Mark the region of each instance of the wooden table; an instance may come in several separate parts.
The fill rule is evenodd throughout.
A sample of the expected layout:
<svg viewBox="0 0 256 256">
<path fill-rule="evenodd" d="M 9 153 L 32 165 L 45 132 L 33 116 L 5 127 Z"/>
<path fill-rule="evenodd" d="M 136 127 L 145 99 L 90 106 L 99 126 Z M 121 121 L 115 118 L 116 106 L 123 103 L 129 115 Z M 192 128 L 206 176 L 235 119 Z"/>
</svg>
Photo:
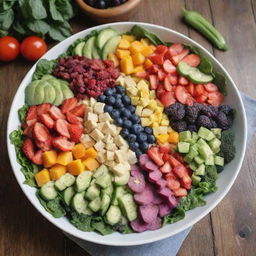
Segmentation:
<svg viewBox="0 0 256 256">
<path fill-rule="evenodd" d="M 189 36 L 201 44 L 214 54 L 219 61 L 227 68 L 240 90 L 256 98 L 255 81 L 256 49 L 256 0 L 250 0 L 165 0 L 144 0 L 139 12 L 130 21 L 136 21 L 147 22 L 164 26 L 171 28 Z M 11 102 L 22 79 L 33 64 L 20 59 L 14 62 L 0 66 L 0 125 L 1 164 L 0 209 L 0 256 L 41 256 L 70 255 L 74 256 L 89 255 L 68 239 L 56 228 L 39 214 L 28 201 L 21 191 L 12 173 L 8 158 L 6 147 L 6 124 Z M 224 256 L 256 255 L 256 202 L 255 198 L 256 186 L 256 163 L 255 159 L 256 149 L 255 137 L 249 147 L 240 173 L 232 189 L 221 203 L 208 215 L 194 226 L 179 252 L 179 256 L 215 255 Z M 218 28 L 228 41 L 229 51 L 224 53 L 215 49 L 199 34 L 182 23 L 180 9 L 184 7 L 199 11 Z M 72 21 L 75 33 L 90 26 L 96 25 L 82 16 Z"/>
</svg>

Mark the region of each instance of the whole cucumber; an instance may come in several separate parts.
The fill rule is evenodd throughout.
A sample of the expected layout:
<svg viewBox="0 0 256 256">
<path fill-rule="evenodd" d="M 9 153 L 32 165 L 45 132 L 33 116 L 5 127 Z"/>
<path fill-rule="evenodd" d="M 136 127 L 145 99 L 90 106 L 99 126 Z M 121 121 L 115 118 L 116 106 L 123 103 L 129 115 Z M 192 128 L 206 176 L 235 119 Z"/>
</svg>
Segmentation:
<svg viewBox="0 0 256 256">
<path fill-rule="evenodd" d="M 190 25 L 197 30 L 213 43 L 215 46 L 221 50 L 225 51 L 229 48 L 228 47 L 226 43 L 225 40 L 218 30 L 203 17 L 202 15 L 195 11 L 189 11 L 184 8 L 182 10 L 184 17 L 185 22 Z"/>
</svg>

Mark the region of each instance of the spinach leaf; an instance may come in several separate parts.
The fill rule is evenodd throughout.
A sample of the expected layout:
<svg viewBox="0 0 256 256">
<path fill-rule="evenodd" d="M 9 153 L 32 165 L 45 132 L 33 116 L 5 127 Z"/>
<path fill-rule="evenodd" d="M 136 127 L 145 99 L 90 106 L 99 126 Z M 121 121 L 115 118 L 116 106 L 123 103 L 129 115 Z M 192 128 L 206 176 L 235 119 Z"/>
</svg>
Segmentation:
<svg viewBox="0 0 256 256">
<path fill-rule="evenodd" d="M 117 231 L 123 234 L 128 234 L 133 232 L 133 231 L 127 222 L 126 224 L 119 222 L 121 223 L 118 223 L 113 226 L 113 230 Z"/>
<path fill-rule="evenodd" d="M 78 212 L 72 211 L 71 212 L 71 218 L 70 222 L 77 228 L 82 231 L 89 231 L 87 232 L 93 231 L 93 227 L 92 229 L 91 224 L 92 217 L 87 215 L 81 214 L 76 213 Z"/>
<path fill-rule="evenodd" d="M 47 17 L 47 13 L 42 0 L 27 0 L 30 8 L 31 13 L 34 19 L 38 20 L 45 19 Z"/>
<path fill-rule="evenodd" d="M 220 73 L 218 72 L 213 72 L 215 77 L 214 78 L 213 83 L 216 84 L 220 92 L 225 96 L 227 95 L 226 84 L 226 77 Z"/>
<path fill-rule="evenodd" d="M 14 11 L 11 9 L 9 9 L 1 13 L 0 14 L 0 29 L 3 30 L 9 30 L 9 29 L 11 26 L 14 20 Z"/>
<path fill-rule="evenodd" d="M 57 7 L 57 9 L 61 14 L 64 19 L 67 20 L 71 19 L 74 15 L 74 11 L 71 4 L 70 0 L 56 0 L 55 3 Z"/>
<path fill-rule="evenodd" d="M 106 224 L 103 219 L 102 217 L 96 217 L 92 218 L 91 226 L 94 231 L 98 231 L 99 233 L 103 235 L 107 235 L 113 233 L 113 230 L 110 225 Z"/>
<path fill-rule="evenodd" d="M 37 80 L 41 79 L 44 75 L 49 74 L 51 74 L 56 65 L 57 61 L 58 60 L 51 60 L 41 59 L 37 64 L 36 69 L 33 75 L 32 80 Z"/>
<path fill-rule="evenodd" d="M 21 123 L 25 120 L 27 112 L 29 108 L 29 106 L 25 104 L 25 105 L 18 110 L 18 112 L 19 118 Z"/>
<path fill-rule="evenodd" d="M 18 0 L 1 0 L 0 3 L 0 12 L 3 12 L 12 8 L 13 6 L 17 1 Z"/>
<path fill-rule="evenodd" d="M 70 25 L 66 22 L 60 23 L 61 22 L 56 22 L 52 24 L 49 31 L 49 34 L 51 38 L 57 41 L 61 41 L 65 39 L 66 37 L 71 35 L 71 29 Z"/>
<path fill-rule="evenodd" d="M 43 37 L 50 29 L 50 27 L 45 21 L 41 20 L 33 20 L 28 22 L 27 21 L 27 26 L 29 29 L 37 34 L 41 35 Z"/>
<path fill-rule="evenodd" d="M 163 225 L 167 224 L 171 224 L 176 222 L 184 218 L 185 216 L 185 211 L 181 208 L 178 207 L 174 209 L 171 214 L 164 217 L 163 221 Z"/>
<path fill-rule="evenodd" d="M 56 0 L 49 0 L 49 8 L 52 19 L 56 21 L 64 21 L 64 20 L 61 13 L 58 10 L 56 4 Z"/>
<path fill-rule="evenodd" d="M 28 29 L 27 28 L 21 20 L 17 19 L 16 19 L 13 24 L 12 29 L 19 34 L 24 35 L 26 35 L 28 33 Z"/>
</svg>

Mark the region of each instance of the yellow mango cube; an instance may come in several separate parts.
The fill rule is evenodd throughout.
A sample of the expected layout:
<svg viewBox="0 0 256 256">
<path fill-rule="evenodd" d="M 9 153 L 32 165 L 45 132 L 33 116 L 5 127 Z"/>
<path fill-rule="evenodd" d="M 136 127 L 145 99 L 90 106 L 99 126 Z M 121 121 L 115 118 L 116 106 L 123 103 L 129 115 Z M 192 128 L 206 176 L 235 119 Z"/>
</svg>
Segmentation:
<svg viewBox="0 0 256 256">
<path fill-rule="evenodd" d="M 142 65 L 138 65 L 140 66 L 136 66 L 133 70 L 133 72 L 134 74 L 139 73 L 145 71 Z"/>
<path fill-rule="evenodd" d="M 129 49 L 130 46 L 130 42 L 127 40 L 122 38 L 119 43 L 118 48 L 121 49 Z"/>
<path fill-rule="evenodd" d="M 145 46 L 148 46 L 150 44 L 149 39 L 145 38 L 143 38 L 139 41 Z"/>
<path fill-rule="evenodd" d="M 149 88 L 149 86 L 145 80 L 141 79 L 137 85 L 137 88 L 140 90 L 148 90 Z"/>
<path fill-rule="evenodd" d="M 163 113 L 164 108 L 159 106 L 155 109 L 156 114 L 157 113 Z M 157 102 L 156 101 L 156 103 L 157 103 Z"/>
<path fill-rule="evenodd" d="M 140 101 L 142 106 L 144 107 L 148 106 L 149 102 L 150 102 L 149 98 L 141 98 Z"/>
<path fill-rule="evenodd" d="M 141 124 L 143 127 L 148 126 L 150 126 L 152 122 L 151 121 L 150 119 L 145 117 L 146 118 L 141 118 Z"/>
<path fill-rule="evenodd" d="M 133 54 L 135 54 L 141 52 L 145 46 L 139 41 L 135 40 L 137 41 L 132 42 L 129 48 L 130 52 Z"/>
<path fill-rule="evenodd" d="M 62 165 L 58 164 L 57 164 L 53 166 L 49 169 L 49 171 L 51 179 L 52 180 L 57 180 L 66 173 L 66 167 Z"/>
<path fill-rule="evenodd" d="M 141 54 L 143 54 L 143 56 L 148 57 L 153 54 L 154 51 L 152 47 L 150 46 L 146 46 L 141 50 Z"/>
<path fill-rule="evenodd" d="M 84 145 L 80 143 L 78 144 L 77 144 L 72 148 L 72 152 L 75 159 L 80 159 L 84 157 L 85 155 L 86 149 Z"/>
<path fill-rule="evenodd" d="M 43 163 L 44 167 L 48 168 L 49 167 L 53 166 L 56 162 L 57 158 L 57 152 L 54 150 L 50 150 L 52 151 L 47 151 L 43 153 L 42 157 L 43 159 Z"/>
<path fill-rule="evenodd" d="M 130 51 L 128 50 L 117 49 L 116 54 L 117 57 L 121 59 L 126 58 L 124 57 L 130 56 Z"/>
<path fill-rule="evenodd" d="M 122 35 L 122 39 L 126 40 L 131 43 L 136 40 L 136 37 L 132 35 Z"/>
<path fill-rule="evenodd" d="M 35 179 L 37 183 L 38 186 L 40 187 L 47 183 L 51 180 L 50 177 L 49 171 L 46 169 L 44 169 L 39 172 L 35 174 Z"/>
<path fill-rule="evenodd" d="M 168 142 L 169 135 L 167 134 L 161 134 L 157 136 L 157 140 L 161 143 L 163 144 L 167 142 Z"/>
<path fill-rule="evenodd" d="M 132 73 L 134 69 L 134 67 L 132 59 L 129 55 L 128 57 L 125 58 L 120 61 L 120 66 L 121 72 L 127 75 Z"/>
<path fill-rule="evenodd" d="M 169 142 L 175 144 L 177 144 L 179 141 L 179 133 L 175 131 L 173 131 L 169 133 L 168 143 Z"/>
<path fill-rule="evenodd" d="M 144 63 L 144 68 L 146 69 L 153 65 L 152 61 L 148 59 L 146 59 Z"/>
<path fill-rule="evenodd" d="M 84 171 L 84 166 L 81 160 L 82 159 L 76 159 L 78 160 L 74 160 L 67 165 L 67 171 L 72 174 L 72 175 L 77 176 Z"/>
<path fill-rule="evenodd" d="M 145 56 L 139 52 L 138 52 L 134 54 L 133 53 L 132 58 L 134 65 L 139 65 L 143 64 L 145 60 Z"/>
<path fill-rule="evenodd" d="M 150 120 L 153 122 L 151 123 L 158 122 L 158 117 L 154 114 L 153 113 L 150 117 Z"/>
<path fill-rule="evenodd" d="M 155 110 L 157 108 L 157 104 L 155 100 L 150 100 L 149 105 L 148 103 L 148 108 L 153 109 L 151 110 Z M 150 95 L 149 96 L 150 98 Z"/>
<path fill-rule="evenodd" d="M 92 171 L 96 170 L 99 166 L 100 165 L 97 160 L 96 160 L 93 158 L 87 158 L 87 159 L 83 161 L 83 164 L 86 170 Z"/>
<path fill-rule="evenodd" d="M 131 101 L 133 105 L 138 105 L 140 98 L 138 97 L 131 97 Z"/>
<path fill-rule="evenodd" d="M 108 56 L 108 59 L 112 61 L 113 61 L 114 65 L 114 67 L 118 67 L 119 65 L 119 61 L 117 57 L 114 53 L 110 53 Z"/>
<path fill-rule="evenodd" d="M 65 166 L 73 160 L 73 156 L 72 152 L 60 152 L 57 157 L 57 159 L 56 163 Z"/>
<path fill-rule="evenodd" d="M 157 122 L 153 122 L 152 127 L 157 128 L 159 127 L 159 123 L 156 121 Z"/>
<path fill-rule="evenodd" d="M 168 126 L 169 124 L 169 120 L 167 119 L 162 119 L 161 121 L 161 125 L 164 126 Z"/>
<path fill-rule="evenodd" d="M 87 149 L 83 158 L 83 160 L 88 158 L 92 158 L 95 159 L 96 158 L 98 154 L 96 150 L 92 147 L 91 147 Z"/>
<path fill-rule="evenodd" d="M 140 95 L 142 98 L 146 98 L 149 99 L 149 90 L 147 89 L 144 89 L 140 90 Z"/>
</svg>

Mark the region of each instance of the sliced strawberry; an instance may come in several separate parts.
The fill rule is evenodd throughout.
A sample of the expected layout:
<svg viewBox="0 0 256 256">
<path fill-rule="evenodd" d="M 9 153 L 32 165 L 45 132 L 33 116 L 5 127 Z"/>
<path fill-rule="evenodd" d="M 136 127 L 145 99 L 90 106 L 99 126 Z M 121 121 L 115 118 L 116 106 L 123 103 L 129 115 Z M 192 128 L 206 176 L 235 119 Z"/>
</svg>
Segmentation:
<svg viewBox="0 0 256 256">
<path fill-rule="evenodd" d="M 208 84 L 204 84 L 204 87 L 207 92 L 217 92 L 218 90 L 218 88 L 215 84 L 211 83 L 206 83 Z"/>
<path fill-rule="evenodd" d="M 143 72 L 138 72 L 134 75 L 139 78 L 146 79 L 148 78 L 148 73 L 145 71 L 141 71 Z"/>
<path fill-rule="evenodd" d="M 70 142 L 67 138 L 60 136 L 58 137 L 57 137 L 52 140 L 53 146 L 57 149 L 61 151 L 68 152 L 66 151 L 71 151 L 72 149 L 75 144 L 74 142 Z"/>
<path fill-rule="evenodd" d="M 161 103 L 165 106 L 163 107 L 166 107 L 170 105 L 175 103 L 176 101 L 174 97 L 174 96 L 173 92 L 167 92 L 163 94 L 162 94 L 160 98 Z"/>
<path fill-rule="evenodd" d="M 36 122 L 38 123 L 35 123 L 33 130 L 33 134 L 36 139 L 41 142 L 44 142 L 49 139 L 50 135 L 48 130 L 46 126 L 45 127 L 42 123 Z"/>
<path fill-rule="evenodd" d="M 164 71 L 171 74 L 176 74 L 176 68 L 169 59 L 168 59 L 164 61 L 163 66 Z"/>
<path fill-rule="evenodd" d="M 190 176 L 186 175 L 181 179 L 181 183 L 182 187 L 186 188 L 187 189 L 191 189 L 192 178 L 191 180 Z"/>
<path fill-rule="evenodd" d="M 56 121 L 54 125 L 55 129 L 59 134 L 59 135 L 63 136 L 67 138 L 70 138 L 70 136 L 68 128 L 68 122 L 66 120 L 60 119 Z"/>
<path fill-rule="evenodd" d="M 176 44 L 171 45 L 168 50 L 169 50 L 169 52 L 171 56 L 175 56 L 179 54 L 183 51 L 184 47 L 183 45 L 179 43 L 174 43 Z"/>
<path fill-rule="evenodd" d="M 30 106 L 27 112 L 26 117 L 26 121 L 30 120 L 37 119 L 37 106 Z"/>
<path fill-rule="evenodd" d="M 81 104 L 77 106 L 69 112 L 71 112 L 71 113 L 79 117 L 84 117 L 85 111 L 86 111 L 86 107 L 85 104 Z"/>
<path fill-rule="evenodd" d="M 174 174 L 176 174 L 179 178 L 183 178 L 187 173 L 186 174 L 186 169 L 184 165 L 181 164 L 177 166 L 173 169 Z"/>
<path fill-rule="evenodd" d="M 195 93 L 194 94 L 195 96 L 206 95 L 207 93 L 203 85 L 202 84 L 198 84 L 196 85 L 195 86 Z"/>
<path fill-rule="evenodd" d="M 76 107 L 76 106 L 78 102 L 77 98 L 73 97 L 71 98 L 65 99 L 62 104 L 61 106 L 61 110 L 63 114 L 64 114 Z"/>
<path fill-rule="evenodd" d="M 78 124 L 82 121 L 78 119 L 80 118 L 75 115 L 69 112 L 67 112 L 66 115 L 66 117 L 69 123 L 74 124 Z"/>
<path fill-rule="evenodd" d="M 172 148 L 172 144 L 168 143 L 164 143 L 166 144 L 162 144 L 159 148 L 160 152 L 163 153 L 170 153 L 170 152 Z"/>
<path fill-rule="evenodd" d="M 186 78 L 182 76 L 179 76 L 178 83 L 180 85 L 185 86 L 189 84 L 189 80 Z"/>
<path fill-rule="evenodd" d="M 157 89 L 156 94 L 156 95 L 159 100 L 162 96 L 162 95 L 166 93 L 166 90 L 165 90 L 163 85 L 161 84 L 159 84 Z"/>
<path fill-rule="evenodd" d="M 176 91 L 175 89 L 175 94 L 176 98 L 180 103 L 185 104 L 186 104 L 186 101 L 188 97 L 188 94 L 184 87 L 180 86 L 177 86 Z"/>
<path fill-rule="evenodd" d="M 47 114 L 43 114 L 39 115 L 39 120 L 47 127 L 51 129 L 51 127 L 52 129 L 54 125 L 54 121 L 49 114 L 45 113 Z"/>
<path fill-rule="evenodd" d="M 56 120 L 61 119 L 65 120 L 65 115 L 63 115 L 61 111 L 57 106 L 54 105 L 50 108 L 49 113 L 52 119 Z"/>
<path fill-rule="evenodd" d="M 165 154 L 164 157 L 166 160 L 167 161 L 170 163 L 173 168 L 174 168 L 181 165 L 181 162 L 176 159 L 176 158 L 171 155 L 167 154 Z"/>
<path fill-rule="evenodd" d="M 33 133 L 34 125 L 29 125 L 31 126 L 27 126 L 23 132 L 24 135 L 30 138 L 33 138 Z"/>
<path fill-rule="evenodd" d="M 180 182 L 178 180 L 170 178 L 170 179 L 167 180 L 167 184 L 168 188 L 172 190 L 173 191 L 174 191 L 180 188 Z"/>
<path fill-rule="evenodd" d="M 222 103 L 224 99 L 224 98 L 223 94 L 217 91 L 218 92 L 212 92 L 208 94 L 208 100 L 207 102 L 212 105 L 215 106 L 220 106 Z"/>
<path fill-rule="evenodd" d="M 177 152 L 175 152 L 171 155 L 181 163 L 184 164 L 185 163 L 183 158 L 181 154 Z"/>
<path fill-rule="evenodd" d="M 164 54 L 168 51 L 168 47 L 167 47 L 163 45 L 158 45 L 156 48 L 155 53 L 158 54 Z"/>
<path fill-rule="evenodd" d="M 151 65 L 148 69 L 147 67 L 147 71 L 151 74 L 154 74 L 158 72 L 160 69 L 158 65 Z"/>
<path fill-rule="evenodd" d="M 37 119 L 30 119 L 32 120 L 27 120 L 26 122 L 28 126 L 30 126 L 34 125 L 37 121 Z"/>
<path fill-rule="evenodd" d="M 178 65 L 178 64 L 184 57 L 188 55 L 189 51 L 190 50 L 186 48 L 184 49 L 183 49 L 181 53 L 171 58 L 171 60 L 174 65 Z"/>
<path fill-rule="evenodd" d="M 193 95 L 194 97 L 195 90 L 195 86 L 191 81 L 188 86 L 187 85 L 186 89 L 192 97 Z"/>
<path fill-rule="evenodd" d="M 173 85 L 177 85 L 178 83 L 178 76 L 174 75 L 169 75 L 168 78 L 172 86 Z"/>
<path fill-rule="evenodd" d="M 25 155 L 28 159 L 32 160 L 35 154 L 34 144 L 32 140 L 33 139 L 27 138 L 26 138 L 22 146 L 22 150 Z"/>
<path fill-rule="evenodd" d="M 75 142 L 77 143 L 79 142 L 83 132 L 83 127 L 81 125 L 71 124 L 68 126 L 68 130 L 70 135 L 70 140 Z"/>
<path fill-rule="evenodd" d="M 159 55 L 150 56 L 149 58 L 152 62 L 153 64 L 162 65 L 164 61 L 164 54 L 157 54 Z"/>
<path fill-rule="evenodd" d="M 147 153 L 152 160 L 159 166 L 162 166 L 164 163 L 163 158 L 162 160 L 163 155 L 164 154 L 160 152 L 158 147 L 154 146 L 150 148 L 147 152 Z"/>
<path fill-rule="evenodd" d="M 183 188 L 180 188 L 178 189 L 174 191 L 173 191 L 175 196 L 178 197 L 183 197 L 187 195 L 187 190 Z"/>
<path fill-rule="evenodd" d="M 165 173 L 170 173 L 172 170 L 172 168 L 169 162 L 165 162 L 164 164 L 160 169 L 161 172 L 167 174 Z"/>
<path fill-rule="evenodd" d="M 150 89 L 151 90 L 155 90 L 157 87 L 158 83 L 158 79 L 156 75 L 149 75 Z"/>
<path fill-rule="evenodd" d="M 43 151 L 42 150 L 38 150 L 35 154 L 32 159 L 33 163 L 37 164 L 38 165 L 42 165 L 43 163 L 43 157 L 42 159 Z"/>
<path fill-rule="evenodd" d="M 159 81 L 163 81 L 166 76 L 165 72 L 163 70 L 159 70 L 157 74 L 158 78 Z"/>
<path fill-rule="evenodd" d="M 27 122 L 25 120 L 23 123 L 22 121 L 21 127 L 23 130 L 27 128 L 28 126 Z"/>
<path fill-rule="evenodd" d="M 167 181 L 170 179 L 178 180 L 177 176 L 171 171 L 172 172 L 167 173 L 165 177 Z"/>
<path fill-rule="evenodd" d="M 51 108 L 51 104 L 49 103 L 44 103 L 42 104 L 37 106 L 37 114 L 39 115 L 47 113 L 50 109 Z"/>
<path fill-rule="evenodd" d="M 202 104 L 203 103 L 207 100 L 207 96 L 205 95 L 201 95 L 196 97 L 195 96 L 195 100 L 199 103 Z"/>
<path fill-rule="evenodd" d="M 199 56 L 195 54 L 190 54 L 188 55 L 181 60 L 186 63 L 190 66 L 193 67 L 197 67 L 200 63 L 201 60 Z"/>
<path fill-rule="evenodd" d="M 188 96 L 186 100 L 186 103 L 185 104 L 189 106 L 191 106 L 196 102 L 194 98 L 189 94 L 188 95 Z"/>
<path fill-rule="evenodd" d="M 36 146 L 42 150 L 43 152 L 48 151 L 50 151 L 52 148 L 52 139 L 50 136 L 49 139 L 44 142 L 41 142 L 36 139 L 35 140 Z"/>
</svg>

